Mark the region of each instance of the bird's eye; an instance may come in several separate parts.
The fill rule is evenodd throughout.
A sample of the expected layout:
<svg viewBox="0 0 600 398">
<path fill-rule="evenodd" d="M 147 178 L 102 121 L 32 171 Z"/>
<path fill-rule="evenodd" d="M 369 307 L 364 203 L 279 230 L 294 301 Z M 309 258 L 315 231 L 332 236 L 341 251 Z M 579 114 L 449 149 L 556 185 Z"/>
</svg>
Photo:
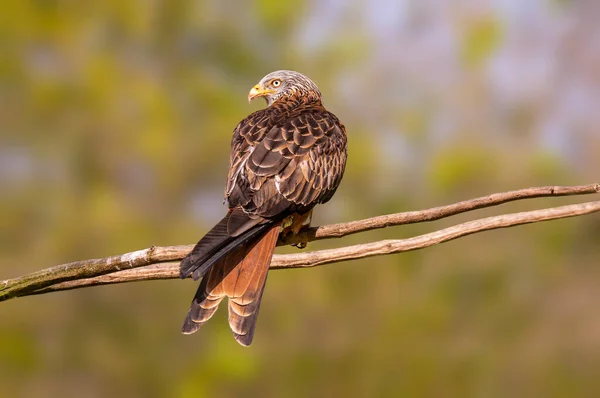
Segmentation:
<svg viewBox="0 0 600 398">
<path fill-rule="evenodd" d="M 273 80 L 271 83 L 271 84 L 273 87 L 277 87 L 280 86 L 281 82 L 282 81 L 275 79 L 277 80 Z"/>
</svg>

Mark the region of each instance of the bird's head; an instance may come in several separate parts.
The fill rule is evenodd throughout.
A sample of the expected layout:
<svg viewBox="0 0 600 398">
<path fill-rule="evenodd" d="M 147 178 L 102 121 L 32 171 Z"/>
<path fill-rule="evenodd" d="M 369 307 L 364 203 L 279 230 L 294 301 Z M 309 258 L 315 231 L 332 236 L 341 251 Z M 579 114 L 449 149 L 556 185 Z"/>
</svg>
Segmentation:
<svg viewBox="0 0 600 398">
<path fill-rule="evenodd" d="M 265 97 L 268 107 L 279 99 L 287 97 L 305 97 L 310 100 L 321 101 L 321 94 L 316 84 L 304 75 L 298 72 L 286 70 L 280 70 L 270 73 L 261 79 L 259 83 L 254 86 L 250 91 L 248 95 L 249 102 L 259 97 Z"/>
</svg>

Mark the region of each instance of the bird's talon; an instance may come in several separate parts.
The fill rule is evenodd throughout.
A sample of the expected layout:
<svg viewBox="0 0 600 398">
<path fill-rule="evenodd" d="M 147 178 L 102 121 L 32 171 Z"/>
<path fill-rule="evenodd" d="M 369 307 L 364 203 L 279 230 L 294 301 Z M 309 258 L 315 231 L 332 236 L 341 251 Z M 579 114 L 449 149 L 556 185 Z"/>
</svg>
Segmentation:
<svg viewBox="0 0 600 398">
<path fill-rule="evenodd" d="M 308 241 L 307 240 L 303 240 L 301 241 L 296 243 L 292 243 L 291 246 L 293 246 L 299 249 L 303 249 L 307 247 L 308 243 Z"/>
</svg>

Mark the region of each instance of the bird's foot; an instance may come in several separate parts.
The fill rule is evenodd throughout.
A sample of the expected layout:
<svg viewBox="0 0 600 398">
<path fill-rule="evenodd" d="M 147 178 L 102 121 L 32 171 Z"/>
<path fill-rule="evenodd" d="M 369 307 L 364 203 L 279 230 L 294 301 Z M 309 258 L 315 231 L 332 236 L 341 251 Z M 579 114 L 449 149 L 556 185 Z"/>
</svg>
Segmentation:
<svg viewBox="0 0 600 398">
<path fill-rule="evenodd" d="M 303 223 L 312 216 L 312 211 L 301 215 L 296 213 L 286 219 L 282 225 L 282 230 L 281 235 L 285 238 L 289 236 L 296 236 L 304 230 L 310 229 L 310 220 L 308 224 Z M 300 234 L 300 242 L 292 243 L 291 245 L 296 247 L 302 249 L 306 248 L 308 243 L 308 236 L 304 234 Z"/>
<path fill-rule="evenodd" d="M 299 237 L 300 241 L 292 244 L 292 246 L 294 246 L 298 248 L 299 249 L 303 249 L 307 247 L 308 243 L 308 235 L 301 232 L 307 231 L 310 227 L 310 224 L 306 224 L 301 226 L 298 231 L 295 232 L 294 235 Z"/>
</svg>

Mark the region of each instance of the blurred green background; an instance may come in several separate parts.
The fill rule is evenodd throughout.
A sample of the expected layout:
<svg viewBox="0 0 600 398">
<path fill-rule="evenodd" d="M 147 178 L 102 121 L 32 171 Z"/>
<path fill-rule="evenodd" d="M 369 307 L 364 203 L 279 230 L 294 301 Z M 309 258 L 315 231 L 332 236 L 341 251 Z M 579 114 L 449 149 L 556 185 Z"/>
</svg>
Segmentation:
<svg viewBox="0 0 600 398">
<path fill-rule="evenodd" d="M 397 1 L 389 0 L 288 2 L 274 1 L 111 1 L 100 2 L 50 1 L 5 1 L 0 17 L 0 280 L 61 263 L 117 254 L 157 245 L 194 244 L 223 214 L 222 198 L 231 132 L 238 121 L 264 104 L 247 104 L 246 93 L 262 76 L 276 69 L 294 69 L 309 75 L 321 87 L 327 107 L 347 125 L 350 147 L 345 179 L 333 200 L 315 212 L 314 225 L 430 207 L 482 195 L 531 186 L 586 184 L 600 181 L 600 3 L 591 1 Z M 479 234 L 421 251 L 307 269 L 270 272 L 254 343 L 250 349 L 240 348 L 231 336 L 223 309 L 197 335 L 183 336 L 178 332 L 196 287 L 191 281 L 158 281 L 86 289 L 12 300 L 0 304 L 0 395 L 31 397 L 208 397 L 265 396 L 547 397 L 600 396 L 600 219 L 594 215 Z M 309 245 L 309 250 L 423 233 L 475 217 L 586 200 L 565 198 L 521 202 L 429 224 L 394 228 Z"/>
</svg>

